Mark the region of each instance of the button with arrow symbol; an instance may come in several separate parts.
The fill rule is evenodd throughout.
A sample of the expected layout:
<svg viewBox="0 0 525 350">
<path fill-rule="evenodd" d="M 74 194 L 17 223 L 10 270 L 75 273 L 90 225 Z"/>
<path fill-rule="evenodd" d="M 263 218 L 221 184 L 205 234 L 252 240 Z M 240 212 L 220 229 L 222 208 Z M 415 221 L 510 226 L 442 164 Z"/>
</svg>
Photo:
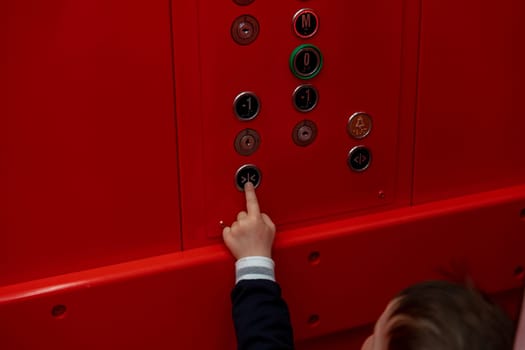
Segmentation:
<svg viewBox="0 0 525 350">
<path fill-rule="evenodd" d="M 350 150 L 347 160 L 348 165 L 353 171 L 360 172 L 366 170 L 370 166 L 371 160 L 371 153 L 369 149 L 364 146 L 356 146 Z"/>
<path fill-rule="evenodd" d="M 236 186 L 239 190 L 244 191 L 244 186 L 248 181 L 251 182 L 256 189 L 258 187 L 261 181 L 261 173 L 259 169 L 255 165 L 251 164 L 247 164 L 240 167 L 237 171 L 235 175 L 235 180 Z"/>
</svg>

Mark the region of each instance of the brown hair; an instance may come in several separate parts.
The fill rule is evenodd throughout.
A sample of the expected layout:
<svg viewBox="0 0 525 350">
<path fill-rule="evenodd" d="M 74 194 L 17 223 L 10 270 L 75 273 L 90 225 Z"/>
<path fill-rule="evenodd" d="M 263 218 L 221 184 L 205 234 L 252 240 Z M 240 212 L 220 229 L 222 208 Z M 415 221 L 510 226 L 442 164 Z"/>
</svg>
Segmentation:
<svg viewBox="0 0 525 350">
<path fill-rule="evenodd" d="M 473 288 L 442 281 L 430 281 L 414 285 L 404 290 L 399 294 L 397 306 L 390 318 L 391 325 L 389 332 L 389 350 L 508 350 L 512 350 L 514 325 L 504 312 L 485 298 Z"/>
</svg>

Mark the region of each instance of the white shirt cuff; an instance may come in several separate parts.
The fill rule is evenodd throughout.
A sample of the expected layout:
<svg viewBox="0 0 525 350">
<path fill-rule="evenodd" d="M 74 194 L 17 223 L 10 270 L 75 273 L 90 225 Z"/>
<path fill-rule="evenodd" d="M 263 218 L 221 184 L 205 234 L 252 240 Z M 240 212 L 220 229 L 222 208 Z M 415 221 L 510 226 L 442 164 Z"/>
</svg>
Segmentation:
<svg viewBox="0 0 525 350">
<path fill-rule="evenodd" d="M 274 266 L 275 267 L 274 261 L 270 258 L 259 256 L 250 256 L 252 257 L 247 257 L 237 260 L 235 264 L 236 270 L 236 283 L 242 280 L 267 279 L 275 282 Z"/>
</svg>

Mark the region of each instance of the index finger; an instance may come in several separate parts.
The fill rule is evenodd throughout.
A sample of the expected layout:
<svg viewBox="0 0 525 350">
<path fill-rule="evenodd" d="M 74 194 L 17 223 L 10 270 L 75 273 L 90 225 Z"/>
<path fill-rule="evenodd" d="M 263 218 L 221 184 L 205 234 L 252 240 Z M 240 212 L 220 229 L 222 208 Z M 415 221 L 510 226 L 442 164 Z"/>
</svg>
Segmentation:
<svg viewBox="0 0 525 350">
<path fill-rule="evenodd" d="M 260 210 L 254 186 L 251 182 L 248 181 L 245 185 L 244 188 L 246 200 L 246 204 L 248 215 L 256 215 L 260 214 Z"/>
</svg>

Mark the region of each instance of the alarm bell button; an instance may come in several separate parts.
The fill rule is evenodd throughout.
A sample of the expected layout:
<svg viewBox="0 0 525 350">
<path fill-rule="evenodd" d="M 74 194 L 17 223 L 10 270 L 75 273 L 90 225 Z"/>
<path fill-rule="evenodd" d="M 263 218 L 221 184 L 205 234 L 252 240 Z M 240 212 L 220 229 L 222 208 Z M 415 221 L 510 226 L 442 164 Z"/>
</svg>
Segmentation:
<svg viewBox="0 0 525 350">
<path fill-rule="evenodd" d="M 372 127 L 372 119 L 370 115 L 362 112 L 358 112 L 353 114 L 349 119 L 347 126 L 347 131 L 350 136 L 356 139 L 362 139 L 366 137 L 370 134 Z"/>
</svg>

